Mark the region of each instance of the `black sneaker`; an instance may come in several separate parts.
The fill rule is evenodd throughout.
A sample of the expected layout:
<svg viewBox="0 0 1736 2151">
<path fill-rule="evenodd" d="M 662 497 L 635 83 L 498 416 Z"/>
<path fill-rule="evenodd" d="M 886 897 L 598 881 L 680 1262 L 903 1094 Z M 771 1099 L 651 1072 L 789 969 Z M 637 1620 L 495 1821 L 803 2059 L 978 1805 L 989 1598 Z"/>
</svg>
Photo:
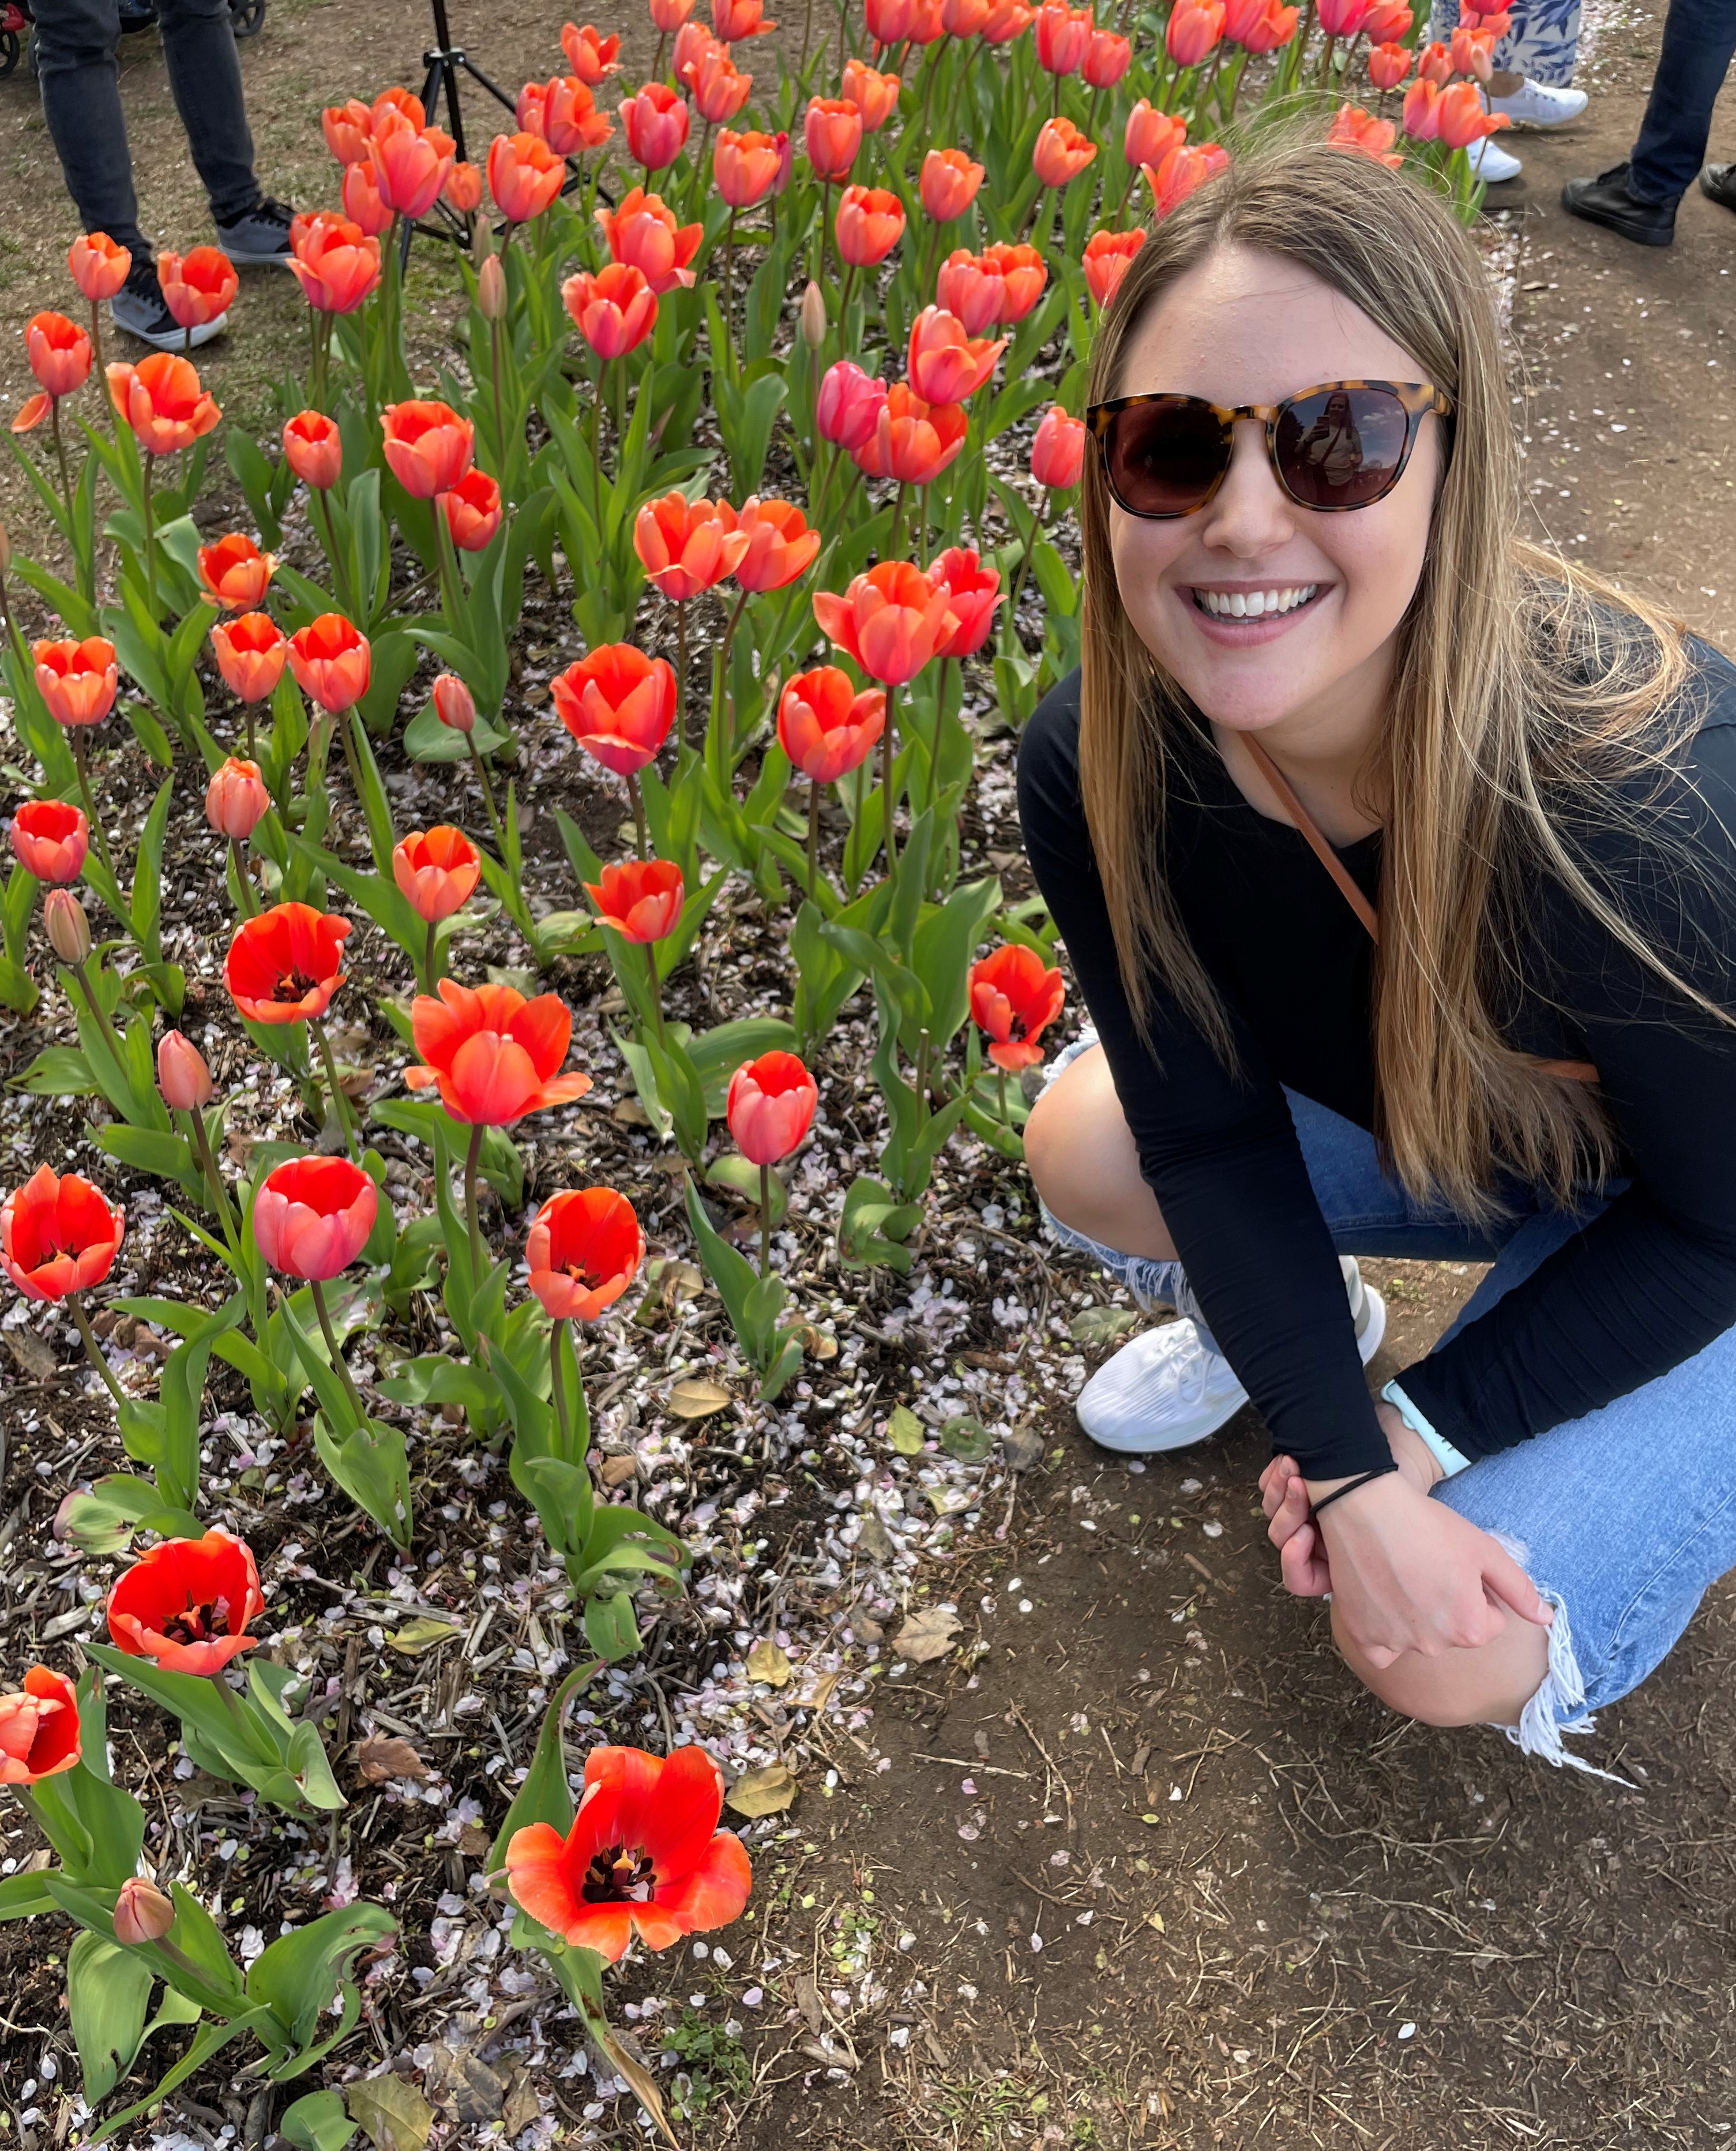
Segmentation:
<svg viewBox="0 0 1736 2151">
<path fill-rule="evenodd" d="M 295 213 L 290 206 L 266 195 L 251 209 L 232 220 L 216 222 L 220 245 L 231 261 L 237 265 L 286 265 L 291 257 L 290 230 Z"/>
<path fill-rule="evenodd" d="M 1645 201 L 1632 194 L 1629 185 L 1630 165 L 1625 162 L 1592 179 L 1572 180 L 1563 186 L 1561 203 L 1570 214 L 1610 229 L 1634 243 L 1663 247 L 1673 243 L 1676 205 Z"/>
<path fill-rule="evenodd" d="M 110 302 L 111 316 L 116 326 L 158 349 L 179 353 L 205 345 L 219 334 L 226 324 L 226 312 L 187 332 L 176 321 L 164 300 L 154 263 L 149 259 L 133 262 L 124 285 Z"/>
<path fill-rule="evenodd" d="M 1709 164 L 1700 174 L 1698 182 L 1701 191 L 1711 200 L 1736 212 L 1736 164 Z"/>
</svg>

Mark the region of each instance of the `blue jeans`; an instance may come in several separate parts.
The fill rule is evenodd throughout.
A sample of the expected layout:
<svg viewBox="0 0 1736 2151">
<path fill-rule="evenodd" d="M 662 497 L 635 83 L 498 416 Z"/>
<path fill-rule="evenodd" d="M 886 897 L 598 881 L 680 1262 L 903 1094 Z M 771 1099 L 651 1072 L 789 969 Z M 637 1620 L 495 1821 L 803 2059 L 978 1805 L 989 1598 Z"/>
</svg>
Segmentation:
<svg viewBox="0 0 1736 2151">
<path fill-rule="evenodd" d="M 1656 204 L 1674 204 L 1693 182 L 1705 159 L 1714 105 L 1736 48 L 1736 0 L 1669 0 L 1658 63 L 1641 129 L 1630 159 L 1629 189 L 1637 199 Z"/>
<path fill-rule="evenodd" d="M 1591 1731 L 1593 1713 L 1636 1688 L 1675 1645 L 1709 1585 L 1736 1566 L 1736 1328 L 1688 1359 L 1612 1404 L 1483 1459 L 1436 1487 L 1433 1496 L 1501 1541 L 1557 1611 L 1549 1641 L 1549 1673 L 1507 1737 L 1526 1751 L 1586 1770 L 1592 1767 L 1562 1745 L 1564 1731 Z M 1339 1254 L 1493 1264 L 1441 1341 L 1472 1323 L 1597 1215 L 1625 1182 L 1565 1213 L 1522 1188 L 1506 1189 L 1515 1213 L 1491 1236 L 1440 1208 L 1422 1209 L 1382 1172 L 1368 1131 L 1308 1099 L 1287 1092 L 1313 1191 Z M 1192 1308 L 1181 1264 L 1126 1256 L 1049 1219 L 1060 1243 L 1095 1256 L 1141 1301 Z M 1050 1076 L 1096 1040 L 1089 1031 L 1055 1060 Z"/>
</svg>

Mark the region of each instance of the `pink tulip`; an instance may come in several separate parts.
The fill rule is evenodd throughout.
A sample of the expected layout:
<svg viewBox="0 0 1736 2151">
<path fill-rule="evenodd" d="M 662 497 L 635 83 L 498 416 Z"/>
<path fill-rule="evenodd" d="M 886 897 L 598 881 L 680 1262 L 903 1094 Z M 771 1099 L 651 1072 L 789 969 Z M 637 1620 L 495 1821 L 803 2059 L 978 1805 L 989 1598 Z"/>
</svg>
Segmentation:
<svg viewBox="0 0 1736 2151">
<path fill-rule="evenodd" d="M 747 1162 L 757 1165 L 772 1165 L 793 1152 L 807 1135 L 817 1104 L 817 1089 L 811 1075 L 797 1055 L 773 1050 L 737 1069 L 731 1081 L 726 1101 L 726 1117 L 732 1137 Z"/>
</svg>

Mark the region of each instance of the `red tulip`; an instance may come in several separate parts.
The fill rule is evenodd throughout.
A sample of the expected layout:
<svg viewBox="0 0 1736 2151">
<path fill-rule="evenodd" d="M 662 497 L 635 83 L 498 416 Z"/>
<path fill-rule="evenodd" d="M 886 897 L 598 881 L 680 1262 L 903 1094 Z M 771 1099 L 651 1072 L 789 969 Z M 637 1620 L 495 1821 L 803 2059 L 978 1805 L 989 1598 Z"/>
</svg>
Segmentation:
<svg viewBox="0 0 1736 2151">
<path fill-rule="evenodd" d="M 372 109 L 353 97 L 342 105 L 324 109 L 321 116 L 322 129 L 328 149 L 337 160 L 347 167 L 368 159 L 372 124 Z"/>
<path fill-rule="evenodd" d="M 23 1187 L 8 1195 L 0 1210 L 0 1264 L 27 1299 L 55 1302 L 102 1283 L 110 1271 L 124 1234 L 124 1212 L 111 1208 L 96 1187 L 76 1174 L 58 1176 L 44 1163 Z"/>
<path fill-rule="evenodd" d="M 159 1087 L 164 1101 L 172 1111 L 200 1111 L 215 1093 L 210 1067 L 196 1047 L 177 1030 L 170 1030 L 159 1045 L 157 1058 Z"/>
<path fill-rule="evenodd" d="M 93 348 L 89 333 L 58 312 L 43 311 L 33 315 L 25 326 L 28 362 L 42 388 L 49 397 L 58 399 L 74 392 L 88 377 L 93 361 Z"/>
<path fill-rule="evenodd" d="M 732 209 L 752 208 L 772 190 L 782 165 L 782 149 L 777 137 L 757 131 L 734 132 L 726 128 L 720 132 L 714 153 L 713 177 L 718 195 Z"/>
<path fill-rule="evenodd" d="M 65 1677 L 38 1664 L 26 1671 L 22 1692 L 0 1695 L 0 1784 L 27 1787 L 73 1767 L 80 1759 L 80 1723 L 75 1688 Z"/>
<path fill-rule="evenodd" d="M 161 1940 L 171 1931 L 177 1915 L 174 1901 L 146 1879 L 134 1875 L 124 1882 L 118 1891 L 113 1916 L 115 1939 L 126 1946 L 136 1947 Z"/>
<path fill-rule="evenodd" d="M 131 262 L 130 251 L 116 244 L 107 234 L 99 231 L 83 235 L 73 242 L 68 255 L 68 267 L 82 296 L 92 305 L 112 299 L 124 283 Z"/>
<path fill-rule="evenodd" d="M 1349 38 L 1359 34 L 1371 10 L 1373 0 L 1318 0 L 1317 18 L 1322 29 L 1332 38 Z"/>
<path fill-rule="evenodd" d="M 864 0 L 864 21 L 868 34 L 883 51 L 912 39 L 921 0 Z"/>
<path fill-rule="evenodd" d="M 444 187 L 455 158 L 456 146 L 453 138 L 438 129 L 416 126 L 407 114 L 393 111 L 377 119 L 369 149 L 382 200 L 393 211 L 413 221 L 428 215 Z"/>
<path fill-rule="evenodd" d="M 357 1258 L 367 1241 L 377 1214 L 378 1192 L 369 1174 L 345 1157 L 309 1156 L 279 1165 L 266 1179 L 255 1202 L 251 1222 L 258 1251 L 268 1265 L 282 1274 L 320 1284 L 338 1274 Z"/>
<path fill-rule="evenodd" d="M 1439 139 L 1453 149 L 1465 149 L 1510 124 L 1507 116 L 1491 114 L 1484 104 L 1480 91 L 1474 82 L 1455 83 L 1440 93 L 1436 114 Z"/>
<path fill-rule="evenodd" d="M 423 832 L 410 832 L 393 849 L 392 863 L 395 883 L 423 921 L 433 924 L 455 914 L 475 890 L 481 872 L 480 859 L 473 845 L 460 829 L 443 823 Z"/>
<path fill-rule="evenodd" d="M 748 550 L 749 537 L 739 530 L 735 510 L 726 500 L 689 502 L 682 493 L 673 491 L 640 507 L 633 529 L 635 547 L 649 580 L 671 601 L 685 602 L 735 572 Z"/>
<path fill-rule="evenodd" d="M 974 1020 L 991 1040 L 988 1055 L 997 1066 L 1012 1072 L 1042 1061 L 1045 1052 L 1035 1042 L 1045 1028 L 1059 1015 L 1065 999 L 1065 983 L 1060 970 L 1045 967 L 1040 957 L 1025 944 L 1007 944 L 971 967 L 969 976 L 970 1009 Z"/>
<path fill-rule="evenodd" d="M 641 271 L 627 264 L 610 263 L 596 275 L 580 271 L 567 278 L 562 285 L 562 298 L 569 313 L 597 357 L 605 361 L 623 357 L 632 351 L 650 333 L 656 319 L 658 301 Z"/>
<path fill-rule="evenodd" d="M 901 86 L 900 76 L 889 73 L 880 73 L 853 56 L 846 61 L 841 84 L 841 97 L 857 106 L 865 134 L 876 132 L 896 114 Z"/>
<path fill-rule="evenodd" d="M 567 175 L 564 160 L 536 134 L 524 133 L 494 137 L 487 159 L 488 190 L 504 217 L 512 223 L 526 223 L 542 213 L 558 195 Z"/>
<path fill-rule="evenodd" d="M 622 101 L 619 107 L 630 157 L 649 171 L 660 170 L 675 161 L 687 140 L 691 119 L 687 104 L 665 83 L 646 83 L 634 98 Z"/>
<path fill-rule="evenodd" d="M 834 230 L 840 256 L 849 266 L 863 268 L 877 266 L 888 255 L 903 232 L 906 219 L 900 197 L 888 190 L 853 185 L 843 188 L 835 219 Z"/>
<path fill-rule="evenodd" d="M 78 878 L 88 851 L 89 831 L 85 816 L 78 807 L 56 799 L 28 801 L 18 807 L 10 825 L 13 847 L 21 864 L 37 881 L 51 884 L 69 883 Z"/>
<path fill-rule="evenodd" d="M 785 587 L 805 571 L 820 549 L 821 534 L 809 528 L 801 510 L 784 500 L 752 496 L 742 508 L 737 528 L 748 539 L 747 547 L 732 572 L 741 589 L 757 595 Z"/>
<path fill-rule="evenodd" d="M 777 28 L 776 23 L 762 17 L 762 0 L 712 0 L 712 18 L 716 37 L 722 43 L 730 44 L 767 34 Z"/>
<path fill-rule="evenodd" d="M 308 409 L 296 415 L 284 426 L 282 438 L 286 458 L 296 476 L 315 489 L 325 490 L 335 484 L 342 469 L 342 438 L 336 421 L 317 412 Z"/>
<path fill-rule="evenodd" d="M 1161 220 L 1200 186 L 1228 166 L 1228 154 L 1218 144 L 1183 144 L 1169 151 L 1157 168 L 1145 167 L 1145 176 L 1154 196 L 1154 215 Z"/>
<path fill-rule="evenodd" d="M 421 99 L 403 85 L 395 85 L 384 91 L 374 100 L 370 111 L 370 139 L 382 124 L 396 115 L 406 120 L 418 131 L 427 125 L 427 112 Z"/>
<path fill-rule="evenodd" d="M 1045 0 L 1036 12 L 1036 49 L 1040 66 L 1052 74 L 1060 77 L 1076 73 L 1084 62 L 1093 30 L 1092 9 L 1089 5 L 1075 9 L 1064 4 L 1064 0 Z"/>
<path fill-rule="evenodd" d="M 270 698 L 281 675 L 288 654 L 288 641 L 275 621 L 264 612 L 251 611 L 213 626 L 210 638 L 220 675 L 232 693 L 243 702 L 260 702 Z"/>
<path fill-rule="evenodd" d="M 1405 134 L 1415 140 L 1432 140 L 1438 139 L 1440 91 L 1432 80 L 1420 74 L 1406 90 L 1402 108 L 1402 121 Z"/>
<path fill-rule="evenodd" d="M 586 1757 L 584 1794 L 567 1836 L 544 1822 L 514 1832 L 507 1849 L 508 1886 L 514 1900 L 531 1920 L 612 1963 L 622 1956 L 635 1932 L 652 1950 L 670 1947 L 687 1934 L 725 1926 L 739 1916 L 752 1885 L 748 1855 L 733 1833 L 716 1829 L 721 1810 L 722 1779 L 716 1763 L 698 1746 L 686 1746 L 662 1761 L 631 1748 L 594 1747 Z"/>
<path fill-rule="evenodd" d="M 940 554 L 927 569 L 929 580 L 937 589 L 944 587 L 950 606 L 959 622 L 956 630 L 935 650 L 939 658 L 961 658 L 975 653 L 987 640 L 1000 598 L 999 570 L 984 567 L 975 548 L 953 547 Z"/>
<path fill-rule="evenodd" d="M 200 547 L 197 554 L 200 580 L 210 599 L 224 609 L 245 611 L 258 608 L 276 567 L 276 555 L 261 553 L 255 541 L 243 534 L 230 534 L 213 545 Z"/>
<path fill-rule="evenodd" d="M 731 1136 L 747 1162 L 756 1165 L 772 1165 L 794 1151 L 807 1133 L 817 1102 L 817 1091 L 812 1077 L 798 1055 L 774 1050 L 736 1069 L 727 1093 L 726 1117 Z"/>
<path fill-rule="evenodd" d="M 500 525 L 504 513 L 499 482 L 481 470 L 473 468 L 458 484 L 436 495 L 436 506 L 443 513 L 454 546 L 461 551 L 478 552 L 487 548 Z"/>
<path fill-rule="evenodd" d="M 211 776 L 205 798 L 207 822 L 220 834 L 235 843 L 245 843 L 271 807 L 271 797 L 257 767 L 253 762 L 230 756 Z"/>
<path fill-rule="evenodd" d="M 377 239 L 389 232 L 394 214 L 380 196 L 377 175 L 370 158 L 345 167 L 341 195 L 343 216 L 365 235 Z M 450 191 L 453 175 L 448 175 L 446 190 Z M 454 164 L 453 173 L 460 169 Z"/>
<path fill-rule="evenodd" d="M 1056 188 L 1066 186 L 1096 156 L 1097 146 L 1083 135 L 1071 120 L 1063 116 L 1045 121 L 1038 135 L 1033 157 L 1033 168 L 1044 185 Z"/>
<path fill-rule="evenodd" d="M 613 260 L 639 269 L 653 293 L 662 294 L 678 286 L 691 286 L 696 279 L 690 266 L 703 236 L 703 225 L 697 221 L 681 227 L 660 196 L 636 186 L 625 194 L 615 209 L 600 205 L 594 215 Z"/>
<path fill-rule="evenodd" d="M 961 149 L 930 149 L 925 156 L 921 172 L 920 194 L 925 212 L 936 222 L 953 221 L 969 210 L 984 177 L 984 166 L 975 163 Z"/>
<path fill-rule="evenodd" d="M 233 938 L 225 964 L 225 984 L 241 1015 L 258 1023 L 274 1025 L 317 1019 L 325 1014 L 337 989 L 343 982 L 342 944 L 351 931 L 351 922 L 301 903 L 282 903 L 244 922 Z"/>
<path fill-rule="evenodd" d="M 1081 69 L 1085 81 L 1096 90 L 1111 89 L 1121 80 L 1131 67 L 1132 56 L 1131 43 L 1125 36 L 1101 29 L 1093 32 Z"/>
<path fill-rule="evenodd" d="M 1362 154 L 1394 168 L 1402 165 L 1403 156 L 1389 153 L 1396 132 L 1393 124 L 1347 104 L 1339 109 L 1325 138 L 1329 144 Z"/>
<path fill-rule="evenodd" d="M 158 255 L 157 275 L 164 304 L 178 324 L 184 328 L 198 326 L 220 319 L 239 289 L 238 274 L 227 256 L 218 247 L 196 246 L 183 257 L 170 251 Z"/>
<path fill-rule="evenodd" d="M 1185 140 L 1186 122 L 1180 115 L 1172 115 L 1153 109 L 1148 100 L 1141 99 L 1131 110 L 1124 132 L 1123 148 L 1125 159 L 1131 166 L 1159 164 L 1166 154 Z M 1257 5 L 1263 8 L 1268 0 L 1257 0 Z"/>
<path fill-rule="evenodd" d="M 905 383 L 897 383 L 888 389 L 878 414 L 876 436 L 854 457 L 859 467 L 870 474 L 892 478 L 903 483 L 927 484 L 949 466 L 964 448 L 968 421 L 963 406 L 954 402 L 930 405 Z"/>
<path fill-rule="evenodd" d="M 678 864 L 654 859 L 604 866 L 600 884 L 583 884 L 598 910 L 600 922 L 633 944 L 648 944 L 664 939 L 679 924 L 684 899 L 683 878 Z"/>
<path fill-rule="evenodd" d="M 468 686 L 458 675 L 443 671 L 433 683 L 432 701 L 441 723 L 467 736 L 473 730 L 477 714 L 474 701 Z"/>
<path fill-rule="evenodd" d="M 429 499 L 458 484 L 470 468 L 473 454 L 474 425 L 443 402 L 412 400 L 385 407 L 380 416 L 387 463 L 407 493 L 418 499 Z"/>
<path fill-rule="evenodd" d="M 618 33 L 604 38 L 591 23 L 578 27 L 569 23 L 564 27 L 561 35 L 563 50 L 574 74 L 587 86 L 596 89 L 609 74 L 618 70 L 617 57 L 622 40 Z"/>
<path fill-rule="evenodd" d="M 153 1660 L 162 1670 L 198 1677 L 215 1677 L 240 1652 L 256 1647 L 257 1640 L 245 1632 L 248 1624 L 265 1609 L 255 1559 L 245 1542 L 214 1527 L 197 1539 L 168 1539 L 149 1548 L 114 1583 L 106 1602 L 105 1615 L 111 1641 L 124 1654 Z"/>
<path fill-rule="evenodd" d="M 1143 230 L 1115 232 L 1103 229 L 1094 233 L 1084 249 L 1083 268 L 1092 297 L 1100 308 L 1107 306 L 1146 235 Z"/>
<path fill-rule="evenodd" d="M 605 766 L 622 777 L 633 774 L 653 761 L 669 731 L 676 709 L 676 684 L 673 670 L 664 658 L 650 659 L 630 645 L 615 644 L 598 648 L 554 678 L 550 690 L 557 712 L 574 740 Z"/>
<path fill-rule="evenodd" d="M 753 77 L 737 69 L 726 53 L 720 46 L 706 54 L 686 76 L 696 109 L 708 125 L 729 122 L 741 111 L 751 94 Z"/>
<path fill-rule="evenodd" d="M 843 594 L 817 592 L 812 603 L 820 630 L 873 677 L 890 686 L 905 683 L 923 670 L 959 625 L 944 585 L 937 585 L 911 562 L 883 562 L 854 579 Z"/>
<path fill-rule="evenodd" d="M 883 731 L 886 697 L 880 689 L 858 691 L 848 675 L 837 666 L 825 666 L 796 675 L 784 687 L 778 706 L 777 739 L 792 764 L 814 783 L 832 783 L 866 762 Z"/>
<path fill-rule="evenodd" d="M 1412 9 L 1402 0 L 1378 0 L 1364 23 L 1364 31 L 1371 46 L 1401 42 L 1407 37 L 1414 21 Z M 1465 19 L 1465 11 L 1461 11 L 1461 19 Z"/>
<path fill-rule="evenodd" d="M 530 1112 L 577 1100 L 590 1090 L 592 1080 L 583 1073 L 558 1074 L 568 1052 L 571 1028 L 570 1013 L 557 995 L 549 993 L 529 1001 L 512 987 L 493 984 L 473 989 L 443 979 L 437 998 L 419 995 L 412 1005 L 412 1035 L 423 1064 L 406 1069 L 405 1081 L 414 1091 L 438 1085 L 441 1101 L 453 1118 L 468 1126 L 509 1126 Z"/>
<path fill-rule="evenodd" d="M 371 676 L 371 651 L 368 641 L 347 619 L 337 614 L 324 614 L 290 637 L 287 655 L 291 670 L 303 691 L 332 715 L 340 715 L 367 694 Z"/>
<path fill-rule="evenodd" d="M 1080 483 L 1085 450 L 1086 428 L 1082 422 L 1070 416 L 1059 404 L 1051 406 L 1039 424 L 1031 450 L 1031 473 L 1038 483 L 1052 490 L 1068 489 Z"/>
<path fill-rule="evenodd" d="M 202 388 L 197 372 L 186 358 L 159 351 L 148 357 L 136 367 L 117 362 L 106 367 L 111 399 L 118 416 L 134 432 L 141 453 L 153 457 L 180 453 L 217 425 L 221 414 L 212 397 Z"/>
<path fill-rule="evenodd" d="M 635 1211 L 626 1198 L 611 1188 L 600 1187 L 561 1192 L 543 1204 L 530 1227 L 525 1249 L 531 1291 L 553 1320 L 594 1321 L 626 1291 L 644 1259 L 644 1240 Z"/>
<path fill-rule="evenodd" d="M 811 99 L 804 119 L 804 139 L 807 159 L 817 177 L 836 183 L 847 180 L 861 144 L 863 131 L 861 114 L 849 99 Z"/>
<path fill-rule="evenodd" d="M 963 402 L 988 382 L 1006 342 L 969 339 L 959 320 L 937 306 L 924 308 L 913 324 L 908 349 L 908 371 L 912 388 L 928 403 L 942 405 Z"/>
<path fill-rule="evenodd" d="M 381 280 L 380 242 L 347 217 L 322 215 L 296 222 L 301 230 L 291 227 L 292 251 L 287 265 L 297 278 L 310 304 L 317 311 L 335 314 L 350 313 L 363 303 Z"/>
<path fill-rule="evenodd" d="M 104 638 L 94 636 L 83 640 L 38 641 L 32 645 L 36 682 L 52 716 L 63 727 L 91 725 L 102 721 L 114 705 L 118 687 L 118 671 L 114 646 Z"/>
</svg>

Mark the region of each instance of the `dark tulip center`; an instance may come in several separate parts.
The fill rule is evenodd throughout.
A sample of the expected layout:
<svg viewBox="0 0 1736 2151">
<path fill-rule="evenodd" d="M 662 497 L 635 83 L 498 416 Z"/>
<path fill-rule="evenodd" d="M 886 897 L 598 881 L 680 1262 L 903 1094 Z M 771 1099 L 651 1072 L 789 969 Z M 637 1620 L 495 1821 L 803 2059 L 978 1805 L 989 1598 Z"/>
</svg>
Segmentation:
<svg viewBox="0 0 1736 2151">
<path fill-rule="evenodd" d="M 160 1632 L 168 1640 L 179 1644 L 188 1645 L 227 1636 L 232 1632 L 228 1602 L 222 1597 L 205 1604 L 193 1606 L 164 1621 Z"/>
<path fill-rule="evenodd" d="M 650 1902 L 655 1892 L 656 1879 L 652 1857 L 640 1850 L 617 1845 L 595 1853 L 586 1870 L 580 1893 L 586 1903 Z"/>
<path fill-rule="evenodd" d="M 319 981 L 297 970 L 291 970 L 281 975 L 273 994 L 273 1000 L 278 1003 L 291 1004 L 301 1001 L 315 989 Z"/>
</svg>

